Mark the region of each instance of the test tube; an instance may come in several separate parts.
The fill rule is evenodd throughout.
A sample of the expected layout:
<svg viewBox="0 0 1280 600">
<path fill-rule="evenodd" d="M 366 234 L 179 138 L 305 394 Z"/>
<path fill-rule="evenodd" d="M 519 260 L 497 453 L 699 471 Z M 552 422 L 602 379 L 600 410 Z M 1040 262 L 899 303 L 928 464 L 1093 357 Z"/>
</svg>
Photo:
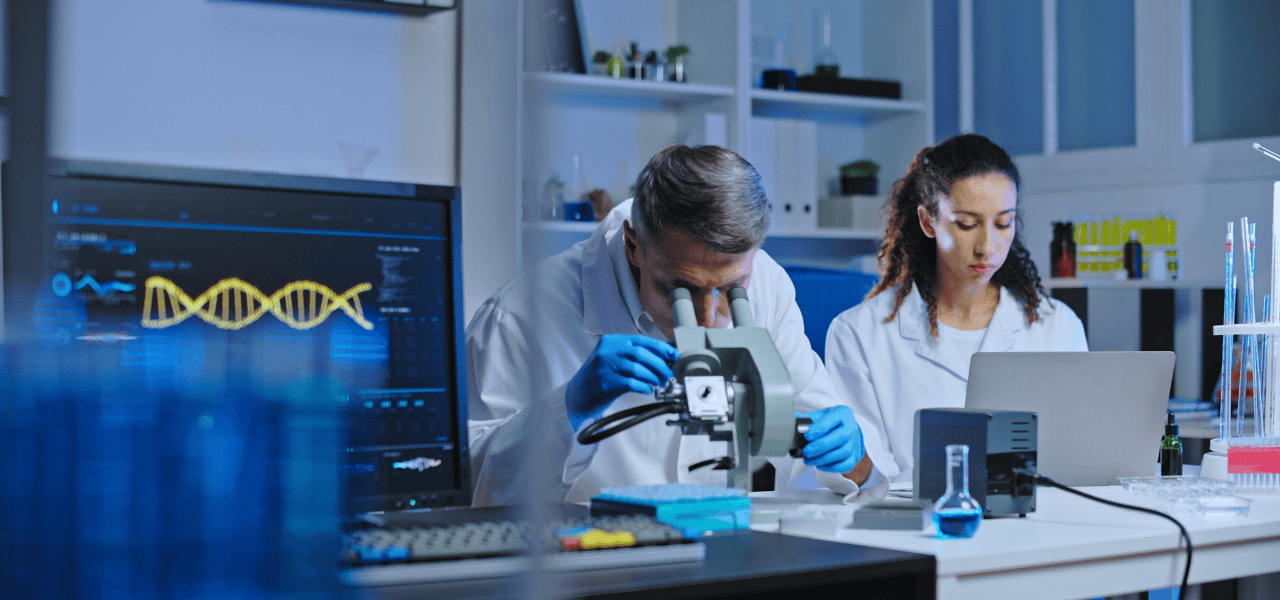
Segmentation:
<svg viewBox="0 0 1280 600">
<path fill-rule="evenodd" d="M 1259 334 L 1257 338 L 1259 347 L 1258 356 L 1259 370 L 1255 375 L 1255 408 L 1260 411 L 1265 404 L 1265 400 L 1270 383 L 1270 375 L 1268 370 L 1271 362 L 1268 352 L 1270 344 L 1270 335 Z M 1271 295 L 1264 295 L 1262 314 L 1262 321 L 1266 323 L 1270 310 Z M 1261 420 L 1255 420 L 1255 430 L 1258 436 L 1264 435 Z"/>
<path fill-rule="evenodd" d="M 1251 366 L 1252 336 L 1247 334 L 1242 334 L 1239 381 L 1240 385 L 1237 397 L 1237 403 L 1236 436 L 1244 437 L 1244 420 L 1250 386 L 1248 375 Z M 1247 324 L 1252 322 L 1252 296 L 1251 241 L 1249 235 L 1250 228 L 1247 217 L 1241 217 L 1243 270 L 1245 279 L 1243 290 L 1244 294 L 1242 310 L 1236 321 L 1241 324 Z"/>
<path fill-rule="evenodd" d="M 1220 379 L 1220 438 L 1225 441 L 1230 438 L 1231 394 L 1232 385 L 1231 374 L 1233 369 L 1232 358 L 1234 336 L 1225 332 L 1222 337 L 1223 341 L 1222 364 Z M 1235 280 L 1233 258 L 1233 252 L 1234 224 L 1229 221 L 1227 225 L 1225 263 L 1224 308 L 1223 323 L 1225 327 L 1234 324 L 1234 296 Z"/>
<path fill-rule="evenodd" d="M 1253 414 L 1255 418 L 1254 436 L 1261 437 L 1261 432 L 1259 427 L 1262 416 L 1262 399 L 1260 395 L 1260 386 L 1262 374 L 1260 367 L 1260 334 L 1251 334 L 1246 337 L 1249 350 L 1249 364 L 1254 374 L 1254 378 L 1249 385 L 1253 392 Z M 1256 262 L 1256 222 L 1248 224 L 1248 252 L 1246 268 L 1247 287 L 1246 292 L 1246 307 L 1248 323 L 1257 323 L 1255 280 Z"/>
</svg>

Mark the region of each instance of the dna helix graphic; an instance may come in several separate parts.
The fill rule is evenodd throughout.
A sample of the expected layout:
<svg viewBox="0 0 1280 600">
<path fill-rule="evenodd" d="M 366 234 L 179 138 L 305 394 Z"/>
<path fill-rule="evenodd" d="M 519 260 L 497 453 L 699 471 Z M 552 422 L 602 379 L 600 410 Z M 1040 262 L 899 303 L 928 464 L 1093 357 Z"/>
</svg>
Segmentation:
<svg viewBox="0 0 1280 600">
<path fill-rule="evenodd" d="M 393 462 L 393 469 L 410 469 L 422 472 L 430 468 L 437 467 L 443 463 L 440 459 L 428 459 L 424 457 L 419 457 L 406 461 L 401 461 Z"/>
<path fill-rule="evenodd" d="M 325 285 L 305 280 L 292 282 L 268 296 L 252 284 L 234 277 L 221 280 L 194 299 L 172 281 L 159 275 L 146 279 L 141 325 L 146 328 L 159 329 L 171 327 L 194 315 L 219 329 L 238 330 L 257 320 L 268 312 L 292 328 L 302 330 L 313 328 L 323 322 L 335 311 L 339 309 L 367 331 L 375 326 L 364 317 L 358 294 L 373 289 L 370 283 L 361 283 L 340 294 Z"/>
</svg>

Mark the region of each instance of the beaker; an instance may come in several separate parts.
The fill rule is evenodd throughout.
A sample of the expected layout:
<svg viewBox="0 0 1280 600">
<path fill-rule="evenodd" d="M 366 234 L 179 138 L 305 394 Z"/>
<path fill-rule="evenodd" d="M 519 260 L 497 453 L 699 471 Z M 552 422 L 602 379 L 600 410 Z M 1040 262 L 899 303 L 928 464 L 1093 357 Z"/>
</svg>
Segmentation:
<svg viewBox="0 0 1280 600">
<path fill-rule="evenodd" d="M 970 495 L 968 461 L 969 446 L 962 444 L 946 445 L 947 463 L 947 488 L 945 494 L 933 505 L 933 520 L 938 537 L 947 539 L 972 537 L 981 521 L 983 513 L 982 508 L 978 501 Z"/>
</svg>

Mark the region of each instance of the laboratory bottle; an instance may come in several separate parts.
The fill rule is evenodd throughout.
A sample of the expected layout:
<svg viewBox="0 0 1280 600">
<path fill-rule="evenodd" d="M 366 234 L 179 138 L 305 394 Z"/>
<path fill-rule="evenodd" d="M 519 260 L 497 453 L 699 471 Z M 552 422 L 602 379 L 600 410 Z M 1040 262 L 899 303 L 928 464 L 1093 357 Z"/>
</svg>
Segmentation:
<svg viewBox="0 0 1280 600">
<path fill-rule="evenodd" d="M 1120 249 L 1127 239 L 1127 235 L 1122 228 L 1121 217 L 1117 215 L 1113 215 L 1112 220 L 1112 241 L 1111 243 L 1114 247 L 1110 253 L 1110 267 L 1109 271 L 1118 271 L 1124 269 L 1122 252 Z"/>
<path fill-rule="evenodd" d="M 1077 273 L 1087 273 L 1090 269 L 1090 260 L 1088 250 L 1082 247 L 1088 245 L 1088 231 L 1090 220 L 1089 215 L 1080 215 L 1076 220 L 1073 226 L 1075 234 L 1074 240 L 1077 247 Z"/>
<path fill-rule="evenodd" d="M 1053 222 L 1053 237 L 1050 250 L 1051 256 L 1051 278 L 1075 278 L 1077 269 L 1076 246 L 1072 222 Z"/>
<path fill-rule="evenodd" d="M 973 536 L 983 517 L 983 510 L 980 504 L 969 492 L 969 475 L 968 460 L 969 446 L 964 444 L 952 444 L 945 447 L 947 466 L 947 484 L 946 493 L 933 505 L 933 520 L 938 538 L 968 538 Z"/>
<path fill-rule="evenodd" d="M 1139 240 L 1139 232 L 1136 230 L 1130 230 L 1129 235 L 1129 239 L 1124 245 L 1123 255 L 1124 267 L 1127 273 L 1129 279 L 1141 279 L 1143 268 L 1142 251 L 1142 244 Z"/>
<path fill-rule="evenodd" d="M 839 64 L 831 45 L 831 22 L 830 5 L 824 7 L 822 15 L 822 49 L 815 62 L 814 75 L 828 77 L 839 77 Z"/>
<path fill-rule="evenodd" d="M 1108 248 L 1102 249 L 1097 253 L 1098 259 L 1094 259 L 1101 263 L 1101 268 L 1095 268 L 1095 270 L 1105 273 L 1114 270 L 1111 261 L 1111 251 L 1110 246 L 1119 244 L 1113 239 L 1112 228 L 1112 220 L 1109 215 L 1104 217 L 1099 227 L 1099 245 Z"/>
<path fill-rule="evenodd" d="M 1161 441 L 1160 458 L 1160 471 L 1162 476 L 1182 476 L 1182 466 L 1183 454 L 1182 443 L 1179 436 L 1179 429 L 1173 412 L 1169 412 L 1165 429 L 1165 434 Z"/>
</svg>

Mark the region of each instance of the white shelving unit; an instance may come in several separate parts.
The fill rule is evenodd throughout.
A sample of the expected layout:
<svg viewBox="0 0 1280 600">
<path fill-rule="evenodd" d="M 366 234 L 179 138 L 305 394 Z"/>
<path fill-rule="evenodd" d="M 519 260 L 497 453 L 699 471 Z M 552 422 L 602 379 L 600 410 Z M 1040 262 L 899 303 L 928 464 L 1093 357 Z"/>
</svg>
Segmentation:
<svg viewBox="0 0 1280 600">
<path fill-rule="evenodd" d="M 731 86 L 684 83 L 660 82 L 568 73 L 530 72 L 524 76 L 527 89 L 570 98 L 609 97 L 621 99 L 653 99 L 672 102 L 682 106 L 712 100 L 732 97 L 735 91 Z"/>
<path fill-rule="evenodd" d="M 1042 285 L 1046 288 L 1092 288 L 1115 289 L 1200 289 L 1205 287 L 1194 282 L 1183 280 L 1169 280 L 1159 281 L 1148 279 L 1137 280 L 1123 279 L 1116 279 L 1109 277 L 1079 277 L 1075 278 L 1050 278 L 1042 279 Z"/>
<path fill-rule="evenodd" d="M 818 228 L 810 232 L 783 233 L 771 234 L 770 239 L 808 239 L 821 240 L 825 239 L 842 240 L 878 240 L 881 236 L 880 230 L 843 228 Z M 523 230 L 528 231 L 550 233 L 566 233 L 586 236 L 593 232 L 596 226 L 595 222 L 567 221 L 528 221 L 523 224 Z"/>
<path fill-rule="evenodd" d="M 863 116 L 874 119 L 879 118 L 886 118 L 908 113 L 923 113 L 926 107 L 922 102 L 816 93 L 809 92 L 754 89 L 749 92 L 753 110 L 789 110 L 812 111 L 815 117 L 819 115 L 838 118 Z"/>
<path fill-rule="evenodd" d="M 537 210 L 544 183 L 555 173 L 567 184 L 566 199 L 596 188 L 605 189 L 617 202 L 630 197 L 635 176 L 652 155 L 671 143 L 726 145 L 752 162 L 764 176 L 775 208 L 774 227 L 765 248 L 780 259 L 847 267 L 859 256 L 875 252 L 880 237 L 879 224 L 869 221 L 884 197 L 826 200 L 836 196 L 838 166 L 865 157 L 879 162 L 882 193 L 904 171 L 919 150 L 932 142 L 929 0 L 882 2 L 830 2 L 819 0 L 577 0 L 588 51 L 615 51 L 635 40 L 644 51 L 683 42 L 691 48 L 685 84 L 567 73 L 523 72 L 520 77 L 518 194 L 515 209 Z M 759 89 L 760 72 L 770 65 L 775 40 L 783 38 L 784 62 L 801 74 L 810 73 L 819 48 L 816 34 L 822 7 L 832 7 L 832 47 L 840 61 L 842 76 L 901 81 L 902 100 Z M 588 236 L 594 227 L 590 223 L 524 220 L 518 230 L 523 264 L 562 249 Z M 797 153 L 772 143 L 771 132 L 793 127 L 807 132 Z M 862 205 L 846 211 L 839 227 L 819 227 L 819 209 L 857 201 Z M 529 27 L 538 16 L 525 13 L 527 40 Z"/>
</svg>

